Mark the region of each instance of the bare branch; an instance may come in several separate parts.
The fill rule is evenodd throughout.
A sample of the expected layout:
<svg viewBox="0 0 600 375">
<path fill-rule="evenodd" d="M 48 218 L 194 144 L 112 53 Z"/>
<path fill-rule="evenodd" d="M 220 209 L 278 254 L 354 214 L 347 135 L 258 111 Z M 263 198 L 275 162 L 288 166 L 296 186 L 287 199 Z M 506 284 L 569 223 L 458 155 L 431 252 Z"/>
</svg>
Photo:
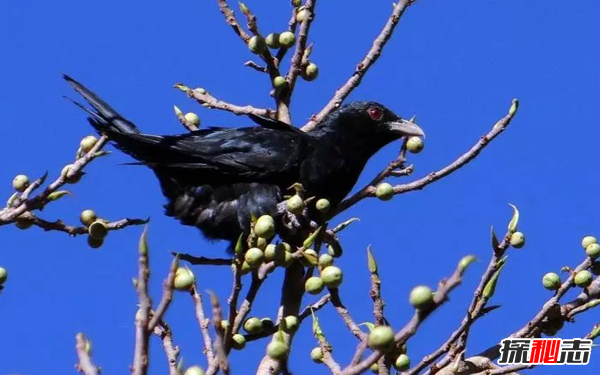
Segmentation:
<svg viewBox="0 0 600 375">
<path fill-rule="evenodd" d="M 160 302 L 158 307 L 154 313 L 148 324 L 148 330 L 152 332 L 162 319 L 172 300 L 173 296 L 173 292 L 174 282 L 176 274 L 179 264 L 179 260 L 177 256 L 173 260 L 170 267 L 169 273 L 167 277 L 163 283 L 163 294 Z"/>
<path fill-rule="evenodd" d="M 78 359 L 76 366 L 77 371 L 85 375 L 99 375 L 100 371 L 98 367 L 93 363 L 90 352 L 91 347 L 89 341 L 82 332 L 76 335 L 76 351 Z"/>
<path fill-rule="evenodd" d="M 139 308 L 135 318 L 136 327 L 135 334 L 135 344 L 134 357 L 132 369 L 132 375 L 146 375 L 149 361 L 148 351 L 149 337 L 148 325 L 150 316 L 150 312 L 152 303 L 148 293 L 149 265 L 149 258 L 147 242 L 147 226 L 140 239 L 139 248 L 139 255 L 138 266 L 139 264 L 138 278 L 135 283 L 138 294 L 139 304 Z"/>
<path fill-rule="evenodd" d="M 51 221 L 45 220 L 30 212 L 26 212 L 17 219 L 20 221 L 28 222 L 46 231 L 57 231 L 66 233 L 71 236 L 84 235 L 88 235 L 88 228 L 81 226 L 74 226 L 66 224 L 65 222 L 61 220 Z M 116 221 L 107 223 L 106 226 L 109 231 L 120 230 L 130 226 L 146 225 L 150 219 L 137 219 L 125 218 Z"/>
<path fill-rule="evenodd" d="M 161 338 L 164 350 L 167 357 L 168 364 L 169 368 L 169 375 L 181 375 L 178 369 L 177 365 L 178 365 L 177 361 L 179 354 L 179 348 L 173 344 L 172 333 L 170 328 L 167 324 L 163 322 L 159 322 L 154 329 L 154 334 Z"/>
<path fill-rule="evenodd" d="M 360 340 L 364 340 L 367 336 L 354 321 L 350 315 L 347 309 L 343 304 L 339 296 L 339 290 L 336 288 L 330 288 L 329 291 L 331 298 L 331 302 L 346 325 L 347 327 L 356 338 Z"/>
<path fill-rule="evenodd" d="M 204 350 L 206 355 L 209 368 L 213 366 L 215 361 L 214 357 L 212 340 L 210 336 L 209 328 L 210 320 L 206 318 L 204 311 L 201 295 L 198 292 L 195 283 L 190 291 L 195 307 L 195 311 L 197 320 L 200 327 L 204 342 Z"/>
<path fill-rule="evenodd" d="M 470 149 L 450 164 L 443 168 L 413 182 L 394 186 L 394 194 L 397 195 L 424 188 L 428 185 L 441 179 L 449 175 L 462 167 L 477 157 L 482 150 L 508 127 L 517 110 L 512 110 L 518 105 L 518 101 L 514 99 L 509 113 L 495 124 L 491 130 L 485 135 Z M 363 189 L 356 194 L 340 203 L 336 211 L 336 215 L 342 212 L 367 197 L 374 197 L 376 193 L 376 186 L 371 185 Z M 373 181 L 377 181 L 380 176 L 385 173 L 385 170 L 381 173 Z"/>
</svg>

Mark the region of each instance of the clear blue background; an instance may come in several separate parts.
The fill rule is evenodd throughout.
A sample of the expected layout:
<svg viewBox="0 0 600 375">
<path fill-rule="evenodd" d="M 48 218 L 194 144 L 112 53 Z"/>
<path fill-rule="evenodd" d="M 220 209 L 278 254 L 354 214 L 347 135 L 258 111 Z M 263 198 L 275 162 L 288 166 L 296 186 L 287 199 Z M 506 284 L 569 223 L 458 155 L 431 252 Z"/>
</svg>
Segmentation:
<svg viewBox="0 0 600 375">
<path fill-rule="evenodd" d="M 449 275 L 462 255 L 475 254 L 480 258 L 446 306 L 429 319 L 408 346 L 414 362 L 437 347 L 459 323 L 490 254 L 489 227 L 496 224 L 501 234 L 510 216 L 509 201 L 519 206 L 528 243 L 522 251 L 512 251 L 494 301 L 503 307 L 474 326 L 468 352 L 477 353 L 524 325 L 551 295 L 540 286 L 541 275 L 584 260 L 580 239 L 584 234 L 600 234 L 600 181 L 598 174 L 600 30 L 598 1 L 514 0 L 456 1 L 421 0 L 407 12 L 383 56 L 351 98 L 378 100 L 407 118 L 415 113 L 428 134 L 424 153 L 410 159 L 416 166 L 415 179 L 445 165 L 465 151 L 507 111 L 513 96 L 521 100 L 520 112 L 509 129 L 474 162 L 445 180 L 388 202 L 364 201 L 338 219 L 358 216 L 363 220 L 342 234 L 346 255 L 337 263 L 347 272 L 341 295 L 358 323 L 372 319 L 365 248 L 372 243 L 380 265 L 387 316 L 397 329 L 412 315 L 406 298 L 413 285 L 424 283 L 434 286 L 442 277 Z M 52 178 L 73 158 L 79 140 L 92 132 L 82 112 L 61 98 L 73 94 L 59 76 L 65 72 L 87 84 L 148 133 L 177 133 L 183 131 L 172 112 L 172 104 L 200 113 L 204 125 L 250 126 L 249 119 L 202 108 L 171 87 L 175 81 L 206 88 L 216 95 L 234 103 L 271 106 L 266 76 L 242 66 L 252 56 L 224 22 L 215 1 L 145 2 L 101 1 L 4 1 L 0 6 L 0 107 L 2 134 L 0 138 L 0 192 L 6 198 L 12 193 L 10 182 L 18 172 L 37 177 L 48 169 Z M 0 373 L 38 374 L 75 373 L 74 334 L 83 330 L 94 342 L 94 359 L 107 374 L 126 373 L 132 358 L 134 316 L 137 298 L 130 279 L 136 274 L 136 246 L 141 227 L 111 234 L 100 251 L 87 248 L 85 237 L 70 238 L 63 233 L 2 227 L 0 264 L 9 270 L 9 280 L 0 298 Z M 131 160 L 118 152 L 91 165 L 81 183 L 72 188 L 74 195 L 44 209 L 42 217 L 77 223 L 79 211 L 90 207 L 108 219 L 151 216 L 152 294 L 157 302 L 172 251 L 223 257 L 226 244 L 209 244 L 194 230 L 162 215 L 163 198 L 153 175 L 145 169 L 119 165 Z M 314 83 L 300 82 L 293 108 L 294 123 L 301 124 L 325 104 L 362 58 L 391 12 L 391 1 L 319 1 L 311 39 L 315 44 L 313 60 L 320 65 L 321 75 Z M 188 296 L 178 293 L 167 317 L 187 364 L 204 363 L 201 337 Z M 319 313 L 338 360 L 347 365 L 356 344 L 330 306 Z M 289 17 L 289 1 L 248 1 L 264 32 L 284 30 Z M 326 374 L 325 368 L 311 363 L 307 355 L 315 343 L 308 324 L 298 333 L 290 367 L 298 373 Z M 231 281 L 228 268 L 196 268 L 200 290 L 212 289 L 225 301 Z M 254 306 L 257 316 L 275 315 L 282 271 L 271 275 Z M 235 373 L 252 373 L 264 351 L 264 339 L 230 356 Z M 532 370 L 532 374 L 598 374 L 600 357 L 596 349 L 589 365 L 581 368 L 558 367 Z M 597 310 L 566 325 L 562 338 L 581 337 L 599 320 Z M 398 144 L 386 148 L 372 160 L 362 178 L 363 183 L 395 156 Z M 166 363 L 159 340 L 153 339 L 151 374 L 166 373 Z"/>
</svg>

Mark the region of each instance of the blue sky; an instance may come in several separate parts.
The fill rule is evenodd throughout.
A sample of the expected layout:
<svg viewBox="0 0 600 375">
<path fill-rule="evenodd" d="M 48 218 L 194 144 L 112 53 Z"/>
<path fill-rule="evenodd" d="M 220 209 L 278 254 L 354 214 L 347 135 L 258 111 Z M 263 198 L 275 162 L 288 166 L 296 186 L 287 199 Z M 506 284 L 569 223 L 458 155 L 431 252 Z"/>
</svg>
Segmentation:
<svg viewBox="0 0 600 375">
<path fill-rule="evenodd" d="M 600 235 L 600 179 L 597 172 L 600 44 L 597 1 L 515 0 L 453 1 L 421 0 L 407 12 L 383 56 L 351 98 L 380 101 L 406 118 L 416 113 L 427 134 L 425 151 L 409 160 L 416 166 L 415 179 L 445 165 L 465 151 L 507 111 L 512 97 L 519 97 L 522 107 L 508 130 L 465 169 L 423 190 L 400 196 L 389 202 L 364 201 L 338 219 L 358 216 L 363 220 L 342 234 L 346 255 L 337 262 L 347 273 L 340 294 L 358 322 L 372 320 L 365 249 L 371 243 L 380 264 L 387 317 L 399 329 L 413 312 L 406 300 L 411 287 L 424 283 L 432 286 L 449 274 L 462 256 L 473 253 L 481 259 L 468 273 L 462 287 L 453 293 L 451 301 L 429 319 L 408 346 L 414 362 L 437 347 L 459 323 L 490 254 L 489 227 L 495 225 L 501 233 L 511 215 L 507 202 L 516 203 L 522 212 L 521 228 L 528 238 L 525 249 L 512 251 L 493 302 L 503 306 L 473 327 L 469 349 L 472 354 L 486 348 L 527 323 L 550 295 L 539 283 L 544 273 L 580 263 L 584 258 L 579 242 L 586 233 Z M 225 24 L 215 1 L 143 2 L 104 1 L 100 4 L 70 0 L 49 2 L 25 0 L 0 4 L 0 111 L 3 131 L 0 140 L 0 192 L 7 198 L 11 193 L 10 180 L 20 172 L 36 177 L 48 169 L 53 177 L 72 159 L 80 139 L 91 132 L 83 114 L 61 97 L 72 94 L 60 77 L 65 72 L 88 85 L 147 133 L 177 133 L 183 131 L 172 112 L 172 105 L 198 113 L 205 125 L 248 126 L 248 119 L 201 108 L 171 87 L 175 82 L 204 87 L 216 95 L 234 103 L 270 106 L 266 77 L 242 65 L 253 57 Z M 32 374 L 75 373 L 74 334 L 83 330 L 94 342 L 94 359 L 108 374 L 126 371 L 132 360 L 134 315 L 137 299 L 130 280 L 136 274 L 136 246 L 141 227 L 111 234 L 100 251 L 88 249 L 85 238 L 69 238 L 66 234 L 2 227 L 0 265 L 10 270 L 9 280 L 0 298 L 0 374 Z M 118 152 L 91 165 L 81 183 L 72 188 L 74 195 L 48 207 L 41 216 L 76 223 L 80 211 L 90 207 L 108 219 L 151 216 L 152 294 L 157 301 L 172 251 L 223 257 L 226 244 L 205 242 L 196 231 L 162 215 L 163 200 L 153 174 L 146 169 L 119 165 L 131 160 Z M 320 77 L 312 83 L 300 82 L 293 105 L 294 123 L 301 124 L 324 105 L 366 52 L 391 11 L 391 1 L 350 1 L 338 2 L 319 1 L 311 39 L 315 44 L 313 59 L 320 67 Z M 204 363 L 199 332 L 188 295 L 178 294 L 167 316 L 187 364 Z M 331 307 L 319 313 L 338 360 L 346 365 L 356 346 Z M 288 1 L 248 1 L 264 32 L 284 30 L 289 17 Z M 308 325 L 298 333 L 290 367 L 298 373 L 328 373 L 307 358 L 315 343 Z M 224 301 L 229 292 L 230 275 L 227 268 L 196 268 L 200 289 L 213 289 Z M 282 277 L 281 271 L 271 276 L 256 301 L 256 316 L 274 316 Z M 263 353 L 266 341 L 260 341 L 231 356 L 236 373 L 251 373 Z M 583 337 L 599 319 L 595 311 L 566 326 L 561 338 Z M 391 145 L 372 159 L 361 179 L 363 184 L 395 155 L 398 145 Z M 158 340 L 153 340 L 151 374 L 166 373 L 166 363 Z M 589 365 L 575 370 L 580 375 L 598 373 L 600 357 L 595 351 Z M 572 367 L 552 367 L 552 374 L 573 374 Z M 542 367 L 529 373 L 548 374 Z"/>
</svg>

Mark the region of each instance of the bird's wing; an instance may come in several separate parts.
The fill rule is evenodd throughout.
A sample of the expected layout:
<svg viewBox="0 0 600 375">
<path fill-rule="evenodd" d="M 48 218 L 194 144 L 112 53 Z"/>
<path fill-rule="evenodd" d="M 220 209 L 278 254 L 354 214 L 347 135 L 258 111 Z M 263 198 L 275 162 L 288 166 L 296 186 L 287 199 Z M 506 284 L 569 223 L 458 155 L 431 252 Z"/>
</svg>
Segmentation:
<svg viewBox="0 0 600 375">
<path fill-rule="evenodd" d="M 254 114 L 248 114 L 247 116 L 257 124 L 263 127 L 271 129 L 289 131 L 302 134 L 303 132 L 299 129 L 293 126 L 277 120 L 272 119 L 267 117 Z"/>
<path fill-rule="evenodd" d="M 143 135 L 133 135 L 142 141 L 151 143 L 153 150 L 142 155 L 134 155 L 137 159 L 150 166 L 173 170 L 195 170 L 199 172 L 203 171 L 218 175 L 232 175 L 254 179 L 264 180 L 277 179 L 283 174 L 297 172 L 311 146 L 311 137 L 303 133 L 299 134 L 285 130 L 277 130 L 265 128 L 247 128 L 233 129 L 213 128 L 176 136 L 166 136 L 162 137 Z"/>
</svg>

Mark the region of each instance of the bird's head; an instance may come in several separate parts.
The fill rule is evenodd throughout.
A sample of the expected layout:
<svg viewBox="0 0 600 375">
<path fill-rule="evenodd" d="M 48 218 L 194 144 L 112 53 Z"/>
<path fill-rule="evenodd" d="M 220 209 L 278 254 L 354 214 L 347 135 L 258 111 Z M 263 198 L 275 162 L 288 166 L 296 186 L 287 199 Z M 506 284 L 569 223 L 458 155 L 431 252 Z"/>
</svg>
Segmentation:
<svg viewBox="0 0 600 375">
<path fill-rule="evenodd" d="M 374 102 L 358 101 L 344 105 L 326 117 L 314 131 L 336 138 L 336 141 L 348 143 L 355 147 L 364 147 L 374 152 L 393 141 L 406 136 L 425 136 L 423 130 L 414 122 L 402 118 L 381 104 Z"/>
</svg>

